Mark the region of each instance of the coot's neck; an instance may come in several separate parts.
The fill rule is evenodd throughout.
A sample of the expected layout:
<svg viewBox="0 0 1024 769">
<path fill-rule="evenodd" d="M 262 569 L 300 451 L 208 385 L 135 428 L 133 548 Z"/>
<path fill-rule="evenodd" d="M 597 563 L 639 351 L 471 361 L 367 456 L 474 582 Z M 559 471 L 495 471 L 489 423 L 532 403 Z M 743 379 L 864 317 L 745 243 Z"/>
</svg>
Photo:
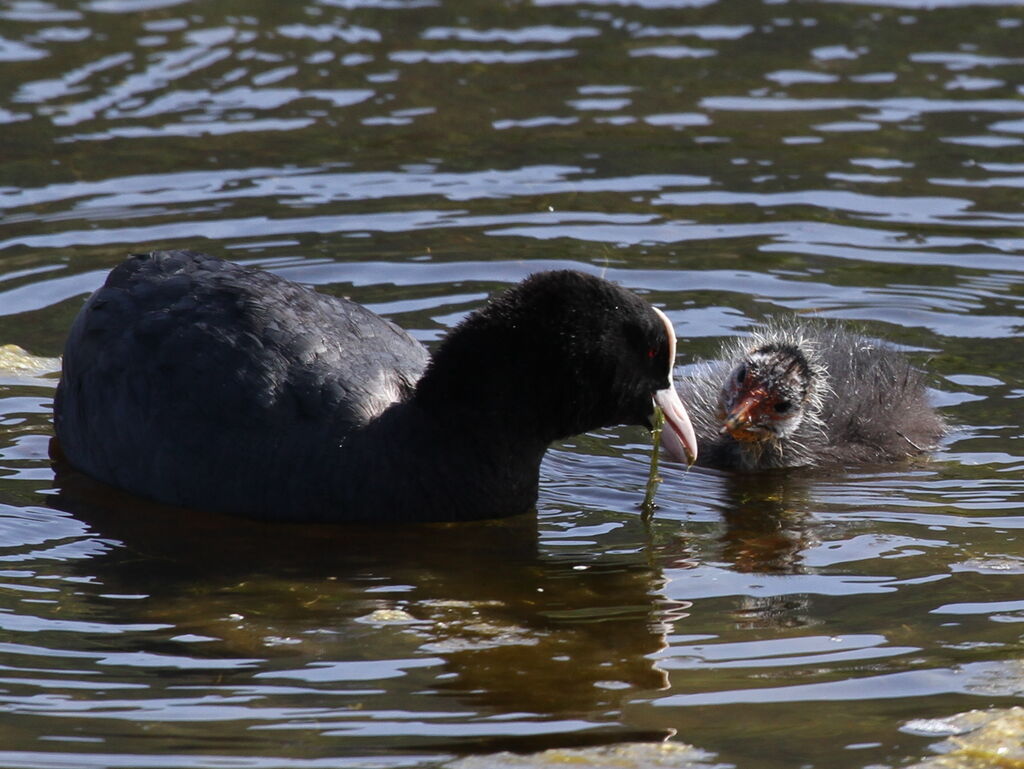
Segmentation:
<svg viewBox="0 0 1024 769">
<path fill-rule="evenodd" d="M 411 395 L 347 438 L 340 454 L 345 475 L 332 484 L 347 507 L 361 511 L 352 517 L 372 519 L 457 520 L 501 517 L 529 511 L 536 500 L 540 462 L 550 442 L 612 423 L 635 421 L 628 378 L 620 369 L 617 345 L 625 311 L 645 318 L 643 303 L 590 278 L 574 273 L 555 273 L 524 283 L 463 320 L 437 349 Z"/>
<path fill-rule="evenodd" d="M 456 521 L 503 517 L 530 511 L 536 503 L 540 463 L 549 442 L 518 425 L 510 425 L 509 417 L 496 410 L 477 411 L 457 405 L 444 409 L 427 409 L 414 399 L 393 405 L 365 427 L 348 436 L 340 447 L 331 485 L 335 496 L 328 506 L 331 510 L 344 509 L 346 519 L 382 522 L 394 520 Z"/>
</svg>

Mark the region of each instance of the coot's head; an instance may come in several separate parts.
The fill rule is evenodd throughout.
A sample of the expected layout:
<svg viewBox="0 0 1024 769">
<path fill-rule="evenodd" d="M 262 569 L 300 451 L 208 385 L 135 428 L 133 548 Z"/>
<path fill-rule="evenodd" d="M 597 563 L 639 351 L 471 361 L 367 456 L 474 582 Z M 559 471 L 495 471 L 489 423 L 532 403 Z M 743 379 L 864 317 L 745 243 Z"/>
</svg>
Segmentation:
<svg viewBox="0 0 1024 769">
<path fill-rule="evenodd" d="M 449 407 L 460 403 L 482 420 L 529 432 L 546 443 L 599 428 L 623 424 L 650 425 L 656 404 L 665 414 L 666 447 L 675 458 L 692 461 L 696 456 L 696 441 L 690 420 L 672 385 L 676 338 L 667 316 L 633 293 L 603 279 L 572 271 L 537 273 L 491 300 L 485 307 L 469 315 L 438 348 L 417 389 L 416 399 L 422 403 Z"/>
<path fill-rule="evenodd" d="M 739 441 L 750 442 L 784 440 L 794 434 L 807 417 L 817 414 L 821 410 L 823 394 L 827 388 L 827 375 L 811 343 L 798 337 L 788 338 L 782 333 L 773 338 L 757 338 L 732 370 L 721 388 L 718 405 L 718 416 L 722 423 L 722 431 Z"/>
</svg>

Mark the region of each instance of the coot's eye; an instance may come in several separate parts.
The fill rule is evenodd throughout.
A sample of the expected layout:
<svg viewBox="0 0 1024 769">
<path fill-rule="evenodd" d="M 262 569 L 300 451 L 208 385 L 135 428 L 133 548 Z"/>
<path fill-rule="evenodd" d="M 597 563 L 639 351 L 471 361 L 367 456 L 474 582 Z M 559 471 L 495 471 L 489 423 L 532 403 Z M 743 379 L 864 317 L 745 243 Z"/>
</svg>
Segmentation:
<svg viewBox="0 0 1024 769">
<path fill-rule="evenodd" d="M 655 358 L 658 352 L 656 348 L 652 347 L 648 349 L 647 354 L 647 358 L 651 359 Z"/>
<path fill-rule="evenodd" d="M 740 366 L 738 370 L 737 369 L 736 380 L 737 384 L 742 384 L 746 377 L 746 370 L 745 366 Z"/>
<path fill-rule="evenodd" d="M 775 404 L 774 408 L 777 413 L 784 414 L 790 411 L 792 407 L 792 403 L 788 401 L 781 401 Z"/>
</svg>

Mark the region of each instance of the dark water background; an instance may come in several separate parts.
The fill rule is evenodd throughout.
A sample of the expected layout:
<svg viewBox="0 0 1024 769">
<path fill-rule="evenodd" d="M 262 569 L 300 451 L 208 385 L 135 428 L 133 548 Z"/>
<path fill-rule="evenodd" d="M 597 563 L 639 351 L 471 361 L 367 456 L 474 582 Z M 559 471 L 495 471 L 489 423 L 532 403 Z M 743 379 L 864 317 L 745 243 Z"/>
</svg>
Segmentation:
<svg viewBox="0 0 1024 769">
<path fill-rule="evenodd" d="M 930 462 L 740 479 L 711 471 L 667 472 L 650 529 L 639 520 L 650 442 L 640 429 L 580 437 L 550 451 L 537 516 L 498 523 L 396 530 L 266 527 L 208 516 L 175 516 L 80 483 L 55 481 L 47 456 L 53 379 L 3 374 L 0 398 L 0 767 L 432 767 L 463 755 L 671 739 L 707 750 L 709 762 L 746 769 L 893 767 L 926 753 L 936 738 L 906 725 L 916 720 L 1019 703 L 1024 687 L 1023 309 L 1024 251 L 1024 7 L 996 0 L 801 2 L 626 0 L 320 0 L 316 1 L 0 0 L 0 341 L 55 357 L 81 300 L 130 249 L 197 247 L 363 301 L 430 343 L 490 293 L 540 268 L 569 266 L 608 275 L 665 308 L 680 333 L 680 369 L 758 320 L 794 311 L 847 320 L 899 345 L 933 374 L 934 396 L 955 429 Z"/>
</svg>

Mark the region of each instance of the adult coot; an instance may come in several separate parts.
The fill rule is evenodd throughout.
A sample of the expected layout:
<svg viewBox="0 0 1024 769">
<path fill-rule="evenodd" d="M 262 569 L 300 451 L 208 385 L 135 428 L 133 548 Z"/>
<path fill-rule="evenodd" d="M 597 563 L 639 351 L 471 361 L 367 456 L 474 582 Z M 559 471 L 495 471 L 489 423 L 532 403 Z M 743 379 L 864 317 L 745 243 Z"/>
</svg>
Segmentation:
<svg viewBox="0 0 1024 769">
<path fill-rule="evenodd" d="M 701 465 L 726 469 L 747 470 L 848 463 L 885 462 L 902 459 L 934 448 L 946 427 L 928 401 L 925 376 L 895 349 L 833 325 L 793 321 L 773 323 L 757 330 L 751 337 L 726 343 L 717 362 L 700 364 L 695 375 L 680 382 L 680 392 L 689 405 L 697 432 Z"/>
<path fill-rule="evenodd" d="M 354 303 L 324 295 L 274 275 L 188 250 L 134 255 L 114 269 L 81 310 L 67 340 L 55 406 L 55 424 L 60 450 L 72 466 L 103 482 L 164 503 L 272 520 L 309 521 L 431 521 L 481 519 L 523 513 L 535 504 L 541 458 L 551 441 L 616 423 L 648 425 L 656 402 L 666 414 L 672 456 L 696 455 L 695 435 L 671 382 L 676 337 L 666 317 L 633 294 L 602 279 L 571 271 L 539 273 L 498 296 L 451 331 L 433 356 L 397 326 Z"/>
</svg>

